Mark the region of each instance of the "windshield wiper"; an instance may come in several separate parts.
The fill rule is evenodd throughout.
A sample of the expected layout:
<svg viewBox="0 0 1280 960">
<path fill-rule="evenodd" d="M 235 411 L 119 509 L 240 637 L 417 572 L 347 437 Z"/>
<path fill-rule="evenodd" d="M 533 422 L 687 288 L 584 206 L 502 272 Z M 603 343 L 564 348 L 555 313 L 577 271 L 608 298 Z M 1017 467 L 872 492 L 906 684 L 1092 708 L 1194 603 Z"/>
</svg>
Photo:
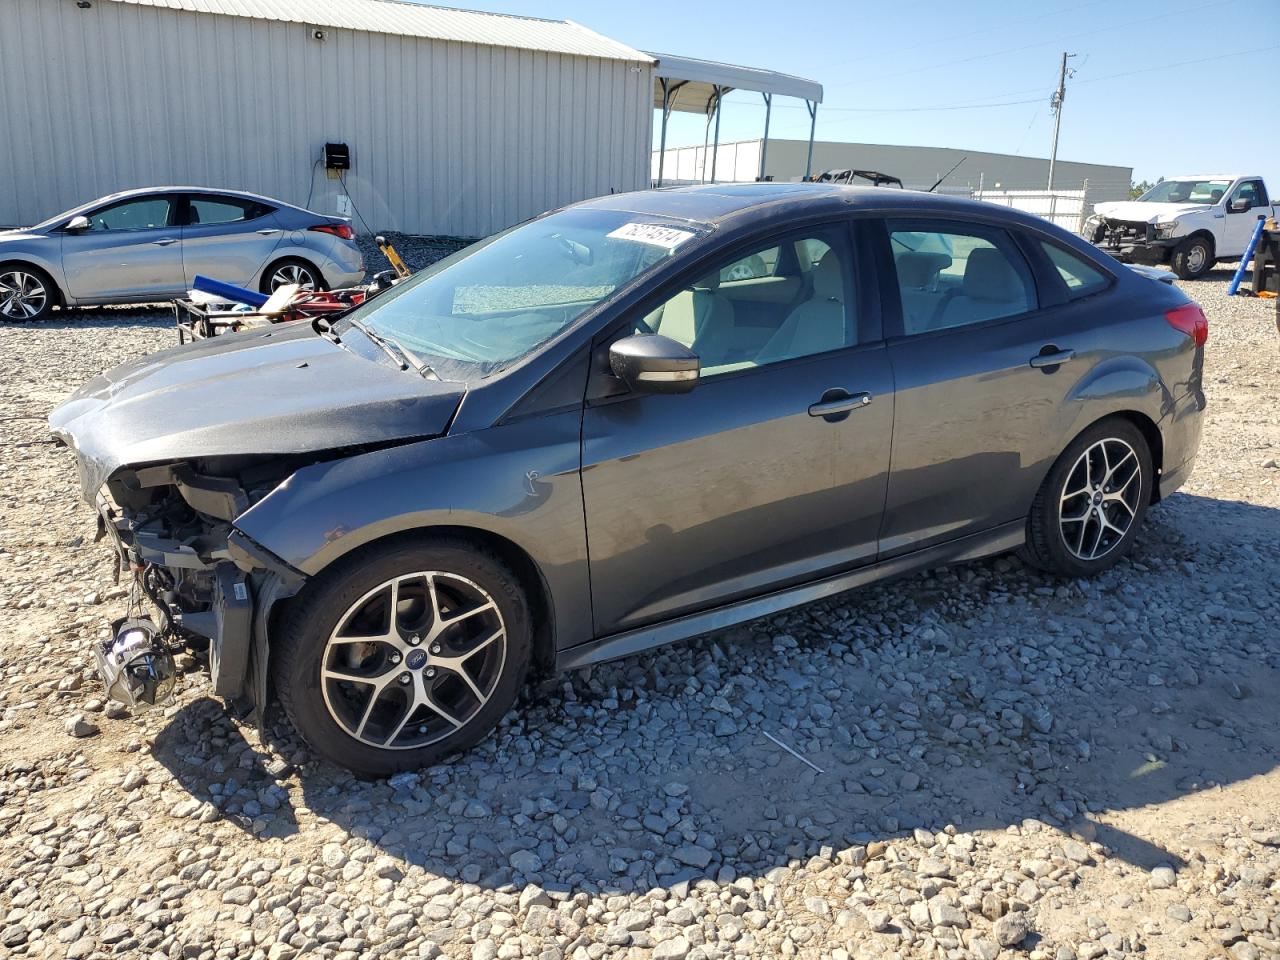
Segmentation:
<svg viewBox="0 0 1280 960">
<path fill-rule="evenodd" d="M 412 368 L 416 373 L 425 378 L 439 379 L 438 377 L 426 363 L 398 342 L 383 336 L 373 330 L 366 324 L 353 318 L 349 322 L 358 329 L 376 345 L 380 347 L 402 370 Z"/>
</svg>

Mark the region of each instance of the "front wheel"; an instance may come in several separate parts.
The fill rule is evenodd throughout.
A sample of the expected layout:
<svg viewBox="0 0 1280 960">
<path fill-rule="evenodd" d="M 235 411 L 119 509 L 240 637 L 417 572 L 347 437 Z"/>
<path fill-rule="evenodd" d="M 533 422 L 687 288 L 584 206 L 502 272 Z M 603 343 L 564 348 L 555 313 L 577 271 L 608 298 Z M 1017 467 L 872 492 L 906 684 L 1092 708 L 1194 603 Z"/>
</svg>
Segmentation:
<svg viewBox="0 0 1280 960">
<path fill-rule="evenodd" d="M 1143 434 L 1128 419 L 1112 418 L 1094 425 L 1074 440 L 1054 464 L 1032 504 L 1023 556 L 1033 565 L 1050 572 L 1077 577 L 1092 576 L 1114 565 L 1130 550 L 1149 504 L 1154 479 L 1151 455 Z"/>
<path fill-rule="evenodd" d="M 1210 243 L 1205 237 L 1191 237 L 1184 240 L 1174 249 L 1171 266 L 1178 277 L 1185 280 L 1198 279 L 1209 271 L 1214 264 L 1213 251 Z"/>
<path fill-rule="evenodd" d="M 429 765 L 472 745 L 488 734 L 513 704 L 527 674 L 532 641 L 528 605 L 516 577 L 496 556 L 461 539 L 438 540 L 369 547 L 310 582 L 288 612 L 278 651 L 273 651 L 276 688 L 289 720 L 316 752 L 362 776 L 381 776 Z"/>
<path fill-rule="evenodd" d="M 33 267 L 18 263 L 0 264 L 0 319 L 13 322 L 43 321 L 52 311 L 57 301 L 56 289 L 51 279 L 44 272 Z"/>
</svg>

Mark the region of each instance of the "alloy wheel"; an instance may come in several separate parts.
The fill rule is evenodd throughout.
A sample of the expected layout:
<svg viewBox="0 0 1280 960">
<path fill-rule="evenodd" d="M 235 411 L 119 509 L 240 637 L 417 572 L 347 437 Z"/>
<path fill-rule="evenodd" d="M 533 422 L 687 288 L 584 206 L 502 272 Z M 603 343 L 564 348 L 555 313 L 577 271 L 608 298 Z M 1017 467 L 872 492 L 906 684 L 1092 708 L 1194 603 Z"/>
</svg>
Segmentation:
<svg viewBox="0 0 1280 960">
<path fill-rule="evenodd" d="M 1116 438 L 1107 438 L 1094 443 L 1081 454 L 1067 475 L 1059 505 L 1059 523 L 1064 545 L 1071 554 L 1081 561 L 1097 561 L 1117 547 L 1129 531 L 1136 519 L 1142 487 L 1141 463 L 1136 452 L 1126 441 Z"/>
<path fill-rule="evenodd" d="M 329 637 L 320 665 L 322 694 L 331 717 L 348 735 L 375 748 L 403 750 L 427 746 L 451 735 L 472 719 L 494 695 L 506 657 L 506 626 L 496 603 L 482 587 L 467 578 L 441 571 L 425 571 L 396 577 L 369 591 L 346 610 Z"/>
<path fill-rule="evenodd" d="M 48 302 L 49 294 L 43 282 L 35 275 L 22 271 L 10 271 L 0 274 L 0 314 L 11 320 L 25 320 L 33 318 L 43 311 Z"/>
<path fill-rule="evenodd" d="M 287 263 L 278 267 L 272 274 L 269 285 L 272 292 L 287 284 L 298 284 L 303 291 L 316 291 L 316 279 L 311 270 L 301 264 Z"/>
</svg>

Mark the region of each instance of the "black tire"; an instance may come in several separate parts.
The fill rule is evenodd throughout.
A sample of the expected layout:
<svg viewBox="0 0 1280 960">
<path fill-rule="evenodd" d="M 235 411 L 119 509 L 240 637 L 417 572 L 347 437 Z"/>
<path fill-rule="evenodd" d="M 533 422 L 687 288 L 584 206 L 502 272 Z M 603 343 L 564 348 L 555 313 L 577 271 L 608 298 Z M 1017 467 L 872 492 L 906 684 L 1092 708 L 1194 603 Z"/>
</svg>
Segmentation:
<svg viewBox="0 0 1280 960">
<path fill-rule="evenodd" d="M 33 265 L 17 261 L 0 263 L 0 322 L 38 322 L 47 319 L 61 300 L 60 293 L 51 277 L 43 270 Z M 43 298 L 35 312 L 29 315 L 18 304 L 16 299 L 11 299 L 18 285 L 23 285 L 26 292 L 22 297 L 23 302 L 30 305 L 28 298 L 34 291 L 32 284 L 38 284 L 43 293 Z"/>
<path fill-rule="evenodd" d="M 291 723 L 317 754 L 363 777 L 378 777 L 427 766 L 470 747 L 489 734 L 514 703 L 526 679 L 532 650 L 532 634 L 528 602 L 517 578 L 497 556 L 470 542 L 455 537 L 375 545 L 356 552 L 310 581 L 285 614 L 279 639 L 272 649 L 273 676 L 278 697 Z M 371 714 L 358 699 L 360 686 L 341 683 L 322 689 L 321 666 L 342 654 L 326 652 L 331 634 L 370 593 L 392 579 L 424 571 L 436 571 L 472 582 L 491 598 L 505 630 L 505 651 L 490 681 L 492 693 L 462 723 L 439 739 L 421 746 L 379 747 L 362 740 L 335 718 L 326 695 L 368 718 Z M 457 676 L 444 667 L 434 673 L 426 661 L 412 667 L 420 674 L 411 689 L 419 682 L 435 696 L 442 686 L 469 697 Z M 426 644 L 412 650 L 376 676 L 397 674 L 396 681 L 410 674 L 411 658 L 427 652 Z M 421 716 L 425 722 L 438 719 L 430 712 L 407 710 L 408 716 Z M 426 730 L 413 721 L 403 730 L 407 735 Z M 397 697 L 392 680 L 378 696 Z M 427 633 L 427 627 L 400 627 L 408 631 Z M 334 660 L 340 670 L 352 669 Z"/>
<path fill-rule="evenodd" d="M 1203 236 L 1194 236 L 1185 239 L 1175 247 L 1171 263 L 1173 270 L 1180 279 L 1187 280 L 1198 279 L 1208 273 L 1214 265 L 1214 253 L 1212 241 Z"/>
<path fill-rule="evenodd" d="M 309 276 L 312 290 L 320 291 L 327 290 L 328 287 L 320 270 L 312 263 L 304 259 L 296 257 L 286 257 L 272 263 L 262 272 L 259 289 L 261 293 L 270 295 L 273 291 L 273 279 L 280 270 L 296 270 Z"/>
<path fill-rule="evenodd" d="M 1114 416 L 1091 426 L 1072 442 L 1054 464 L 1033 501 L 1028 520 L 1026 542 L 1022 551 L 1023 560 L 1044 571 L 1072 577 L 1091 577 L 1111 567 L 1129 553 L 1151 499 L 1154 472 L 1150 451 L 1142 432 L 1129 420 Z M 1132 451 L 1138 466 L 1137 491 L 1126 488 L 1121 494 L 1126 506 L 1102 498 L 1117 496 L 1114 491 L 1099 487 L 1098 493 L 1080 493 L 1064 502 L 1064 494 L 1081 488 L 1081 465 L 1086 451 L 1095 451 L 1100 443 L 1109 452 L 1113 474 L 1113 489 L 1130 476 L 1119 462 L 1125 445 Z M 1099 515 L 1120 525 L 1128 509 L 1133 511 L 1121 537 L 1098 520 Z M 1102 467 L 1094 472 L 1092 464 L 1101 459 L 1096 454 L 1093 461 L 1084 463 L 1086 487 L 1101 479 Z M 1094 533 L 1099 537 L 1094 551 L 1089 550 Z M 1081 556 L 1106 548 L 1095 557 Z M 1072 520 L 1079 515 L 1087 519 Z"/>
</svg>

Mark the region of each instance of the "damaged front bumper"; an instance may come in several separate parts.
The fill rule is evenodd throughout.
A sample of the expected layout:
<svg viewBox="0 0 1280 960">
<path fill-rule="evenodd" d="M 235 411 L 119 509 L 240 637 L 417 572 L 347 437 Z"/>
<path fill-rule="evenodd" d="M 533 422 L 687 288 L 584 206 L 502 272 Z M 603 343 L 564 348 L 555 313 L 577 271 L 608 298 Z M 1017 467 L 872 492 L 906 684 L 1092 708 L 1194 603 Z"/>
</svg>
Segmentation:
<svg viewBox="0 0 1280 960">
<path fill-rule="evenodd" d="M 1100 249 L 1123 262 L 1154 266 L 1169 263 L 1174 249 L 1183 238 L 1179 237 L 1158 238 L 1156 224 L 1094 217 L 1087 221 L 1083 234 L 1084 238 Z"/>
<path fill-rule="evenodd" d="M 267 630 L 273 604 L 298 592 L 304 576 L 236 529 L 229 521 L 247 506 L 247 499 L 233 480 L 202 475 L 186 464 L 118 471 L 97 495 L 98 539 L 109 539 L 122 572 L 134 581 L 134 596 L 145 597 L 154 611 L 157 644 L 166 647 L 180 645 L 207 651 L 212 693 L 260 713 L 266 698 Z M 110 692 L 119 679 L 99 651 L 99 671 Z"/>
</svg>

